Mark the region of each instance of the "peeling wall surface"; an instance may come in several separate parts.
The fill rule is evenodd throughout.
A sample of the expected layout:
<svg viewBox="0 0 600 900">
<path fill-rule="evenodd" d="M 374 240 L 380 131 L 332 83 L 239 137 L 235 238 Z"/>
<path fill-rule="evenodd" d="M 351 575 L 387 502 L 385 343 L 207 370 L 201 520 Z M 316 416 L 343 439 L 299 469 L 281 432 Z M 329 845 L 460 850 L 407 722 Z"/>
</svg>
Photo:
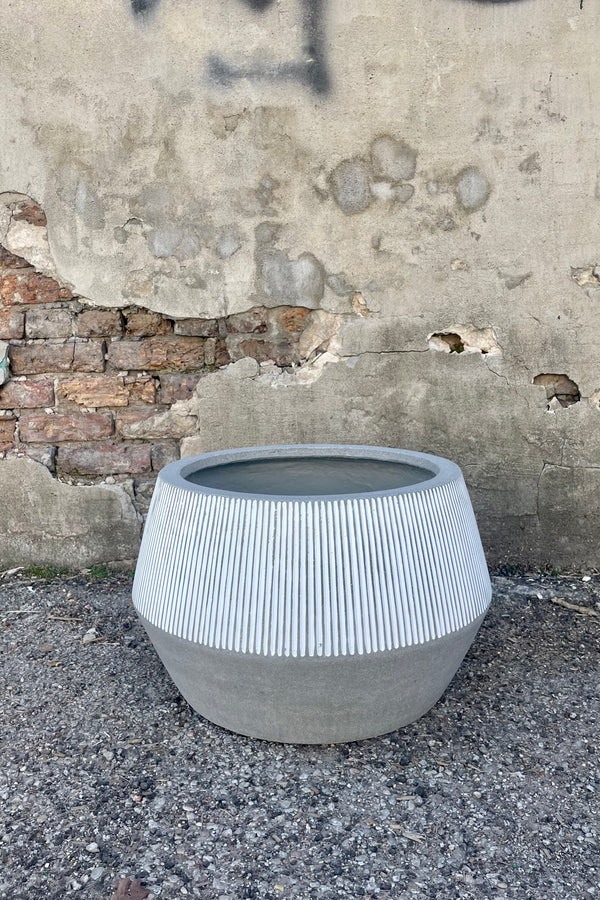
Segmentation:
<svg viewBox="0 0 600 900">
<path fill-rule="evenodd" d="M 43 561 L 72 566 L 133 560 L 158 469 L 179 456 L 232 446 L 329 441 L 399 446 L 447 456 L 461 465 L 470 488 L 489 561 L 565 567 L 600 566 L 600 205 L 598 4 L 579 0 L 370 0 L 221 0 L 111 0 L 83 6 L 73 0 L 14 0 L 4 9 L 0 41 L 0 489 L 6 507 L 0 527 L 0 567 Z"/>
</svg>

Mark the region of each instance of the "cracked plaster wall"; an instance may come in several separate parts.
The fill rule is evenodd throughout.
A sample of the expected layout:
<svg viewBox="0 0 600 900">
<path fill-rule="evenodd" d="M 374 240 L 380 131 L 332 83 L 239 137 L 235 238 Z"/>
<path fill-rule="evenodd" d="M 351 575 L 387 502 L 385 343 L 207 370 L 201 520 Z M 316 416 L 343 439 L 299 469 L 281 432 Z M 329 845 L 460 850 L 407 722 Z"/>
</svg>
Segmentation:
<svg viewBox="0 0 600 900">
<path fill-rule="evenodd" d="M 221 319 L 259 307 L 295 306 L 318 313 L 294 364 L 282 366 L 247 347 L 232 353 L 233 368 L 204 372 L 186 410 L 181 452 L 266 442 L 335 440 L 403 446 L 450 456 L 464 468 L 490 560 L 565 566 L 600 564 L 600 417 L 599 406 L 600 228 L 598 134 L 600 107 L 591 101 L 600 76 L 597 48 L 600 10 L 574 0 L 523 0 L 507 3 L 438 0 L 426 5 L 404 0 L 323 4 L 329 89 L 318 94 L 293 74 L 280 78 L 277 60 L 298 59 L 299 3 L 253 11 L 244 4 L 162 0 L 150 15 L 135 17 L 127 0 L 109 0 L 82 10 L 73 2 L 15 0 L 5 13 L 0 41 L 0 194 L 0 243 L 92 305 L 108 308 L 144 308 L 178 319 Z M 46 213 L 49 245 L 39 238 L 43 227 L 10 217 L 10 199 L 15 193 L 33 198 Z M 216 86 L 205 63 L 219 53 L 249 76 Z M 573 381 L 580 399 L 565 406 L 546 387 L 554 374 Z M 49 475 L 31 482 L 30 495 L 44 507 Z M 67 519 L 71 498 L 89 488 L 66 486 L 60 500 Z M 3 536 L 0 563 L 12 564 L 20 557 Z M 269 77 L 254 77 L 264 59 L 273 61 Z M 0 484 L 12 476 L 0 461 Z M 22 502 L 27 528 L 34 521 Z M 89 534 L 103 529 L 97 517 Z"/>
</svg>

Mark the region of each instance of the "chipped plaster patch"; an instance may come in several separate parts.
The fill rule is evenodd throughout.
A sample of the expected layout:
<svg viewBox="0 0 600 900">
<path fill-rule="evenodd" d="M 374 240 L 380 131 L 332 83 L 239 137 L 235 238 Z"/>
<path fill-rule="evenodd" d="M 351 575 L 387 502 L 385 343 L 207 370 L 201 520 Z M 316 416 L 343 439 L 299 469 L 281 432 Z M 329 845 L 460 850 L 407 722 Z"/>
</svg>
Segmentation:
<svg viewBox="0 0 600 900">
<path fill-rule="evenodd" d="M 459 354 L 463 353 L 470 354 L 478 353 L 487 356 L 502 356 L 502 350 L 497 341 L 492 327 L 478 328 L 468 325 L 452 325 L 443 331 L 431 333 L 428 337 L 429 348 L 438 352 L 453 353 Z"/>
<path fill-rule="evenodd" d="M 36 202 L 26 195 L 14 193 L 1 193 L 0 198 L 0 243 L 11 253 L 26 260 L 39 272 L 54 278 L 58 277 L 48 239 L 48 231 L 45 216 Z"/>
<path fill-rule="evenodd" d="M 546 408 L 548 412 L 555 413 L 557 410 L 571 406 L 577 403 L 581 400 L 581 396 L 578 385 L 565 374 L 551 373 L 546 373 L 535 376 L 532 382 L 534 385 L 546 387 L 546 398 L 548 402 Z"/>
<path fill-rule="evenodd" d="M 571 267 L 571 278 L 581 287 L 591 286 L 596 287 L 600 286 L 600 266 L 594 264 L 586 267 Z"/>
</svg>

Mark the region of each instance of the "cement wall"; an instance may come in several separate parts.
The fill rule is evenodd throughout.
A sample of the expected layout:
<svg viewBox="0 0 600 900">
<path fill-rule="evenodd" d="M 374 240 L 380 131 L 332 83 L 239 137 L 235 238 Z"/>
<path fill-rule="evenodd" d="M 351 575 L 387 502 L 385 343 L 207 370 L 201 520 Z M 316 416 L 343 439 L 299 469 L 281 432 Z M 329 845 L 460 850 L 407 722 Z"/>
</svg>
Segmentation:
<svg viewBox="0 0 600 900">
<path fill-rule="evenodd" d="M 3 13 L 0 50 L 0 381 L 0 490 L 13 507 L 0 526 L 0 567 L 51 558 L 62 565 L 125 560 L 134 555 L 156 470 L 173 456 L 233 445 L 331 440 L 401 446 L 449 456 L 464 467 L 490 560 L 573 567 L 599 566 L 600 506 L 600 163 L 598 146 L 599 8 L 586 0 L 428 0 L 371 0 L 294 0 L 284 4 L 261 0 L 110 0 L 82 8 L 72 0 L 14 0 Z M 72 541 L 73 509 L 80 510 L 79 543 Z"/>
</svg>

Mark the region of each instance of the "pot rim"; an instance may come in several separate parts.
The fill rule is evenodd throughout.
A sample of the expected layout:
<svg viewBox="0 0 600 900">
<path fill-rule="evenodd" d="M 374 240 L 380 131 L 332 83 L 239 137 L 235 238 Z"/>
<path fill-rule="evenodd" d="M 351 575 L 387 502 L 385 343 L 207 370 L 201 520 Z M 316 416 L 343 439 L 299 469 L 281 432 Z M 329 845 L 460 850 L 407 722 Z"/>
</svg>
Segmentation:
<svg viewBox="0 0 600 900">
<path fill-rule="evenodd" d="M 287 444 L 236 448 L 209 452 L 175 461 L 167 465 L 159 472 L 158 480 L 178 488 L 203 494 L 250 500 L 276 502 L 325 502 L 372 499 L 433 489 L 443 484 L 462 480 L 462 472 L 457 464 L 445 458 L 420 452 L 374 445 L 335 444 Z M 285 495 L 235 491 L 196 484 L 186 479 L 190 473 L 197 470 L 231 463 L 262 459 L 296 458 L 301 456 L 354 458 L 391 461 L 416 466 L 434 474 L 429 479 L 413 484 L 386 490 L 337 494 Z"/>
</svg>

